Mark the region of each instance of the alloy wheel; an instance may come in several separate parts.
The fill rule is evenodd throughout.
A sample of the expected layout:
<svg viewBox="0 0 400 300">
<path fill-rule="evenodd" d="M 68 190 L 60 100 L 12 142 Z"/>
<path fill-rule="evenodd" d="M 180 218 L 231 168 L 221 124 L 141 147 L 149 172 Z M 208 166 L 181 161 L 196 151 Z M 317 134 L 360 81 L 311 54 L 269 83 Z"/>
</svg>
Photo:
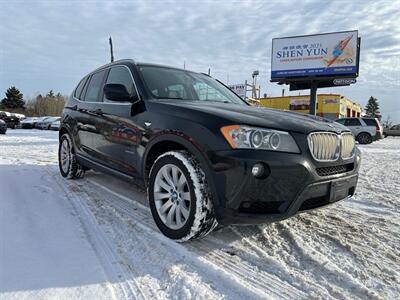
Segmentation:
<svg viewBox="0 0 400 300">
<path fill-rule="evenodd" d="M 61 145 L 60 154 L 61 167 L 63 171 L 63 172 L 68 173 L 70 166 L 70 156 L 69 158 L 70 151 L 70 147 L 67 139 L 64 139 Z"/>
<path fill-rule="evenodd" d="M 163 223 L 169 228 L 175 230 L 182 228 L 186 223 L 189 217 L 191 204 L 191 197 L 187 178 L 180 168 L 172 164 L 167 164 L 160 168 L 156 176 L 154 184 L 154 199 L 157 212 Z"/>
</svg>

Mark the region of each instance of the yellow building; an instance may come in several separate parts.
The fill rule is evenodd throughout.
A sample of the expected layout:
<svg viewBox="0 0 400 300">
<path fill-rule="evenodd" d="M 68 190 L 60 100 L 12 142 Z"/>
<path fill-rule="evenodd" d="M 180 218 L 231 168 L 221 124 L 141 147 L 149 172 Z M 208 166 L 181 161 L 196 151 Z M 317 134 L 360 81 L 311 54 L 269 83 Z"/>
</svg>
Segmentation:
<svg viewBox="0 0 400 300">
<path fill-rule="evenodd" d="M 317 115 L 330 119 L 334 119 L 344 117 L 360 117 L 362 109 L 360 105 L 339 94 L 319 94 L 317 97 Z M 267 107 L 276 109 L 297 111 L 296 112 L 308 114 L 309 113 L 310 97 L 309 95 L 303 95 L 299 96 L 291 96 L 275 97 L 259 98 L 259 105 L 263 107 Z"/>
</svg>

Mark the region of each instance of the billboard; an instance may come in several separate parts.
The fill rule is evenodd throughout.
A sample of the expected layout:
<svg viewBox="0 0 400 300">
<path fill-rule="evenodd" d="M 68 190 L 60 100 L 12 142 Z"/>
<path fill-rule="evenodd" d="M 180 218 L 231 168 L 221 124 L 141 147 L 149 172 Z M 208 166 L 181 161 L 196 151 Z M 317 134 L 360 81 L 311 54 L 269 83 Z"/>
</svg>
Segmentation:
<svg viewBox="0 0 400 300">
<path fill-rule="evenodd" d="M 244 99 L 245 99 L 246 95 L 246 85 L 244 84 L 237 84 L 233 85 L 229 85 L 229 88 L 233 91 L 239 96 Z"/>
<path fill-rule="evenodd" d="M 273 38 L 272 43 L 271 72 L 271 80 L 282 78 L 294 78 L 304 76 L 335 76 L 339 75 L 356 76 L 358 72 L 358 31 L 341 32 L 313 35 L 292 37 L 280 38 Z"/>
</svg>

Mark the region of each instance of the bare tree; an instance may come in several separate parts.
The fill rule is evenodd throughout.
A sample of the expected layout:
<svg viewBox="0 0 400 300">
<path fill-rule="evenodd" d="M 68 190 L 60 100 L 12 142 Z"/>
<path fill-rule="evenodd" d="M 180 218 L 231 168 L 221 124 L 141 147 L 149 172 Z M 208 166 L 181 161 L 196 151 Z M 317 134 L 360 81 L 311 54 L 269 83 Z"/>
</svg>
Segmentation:
<svg viewBox="0 0 400 300">
<path fill-rule="evenodd" d="M 40 94 L 33 99 L 28 100 L 26 104 L 26 115 L 31 116 L 60 116 L 67 98 L 67 96 L 62 95 L 59 93 L 56 94 L 51 90 L 44 96 Z"/>
<path fill-rule="evenodd" d="M 388 116 L 384 121 L 383 119 L 382 126 L 385 128 L 389 128 L 391 127 L 393 123 L 389 114 Z"/>
</svg>

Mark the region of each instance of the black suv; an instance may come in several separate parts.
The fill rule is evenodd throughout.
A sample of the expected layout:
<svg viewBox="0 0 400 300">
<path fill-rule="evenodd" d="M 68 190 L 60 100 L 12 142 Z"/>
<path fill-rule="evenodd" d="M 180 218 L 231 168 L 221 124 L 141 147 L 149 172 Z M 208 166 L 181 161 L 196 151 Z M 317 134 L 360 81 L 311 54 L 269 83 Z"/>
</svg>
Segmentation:
<svg viewBox="0 0 400 300">
<path fill-rule="evenodd" d="M 135 62 L 131 60 L 122 60 L 101 67 L 84 77 L 79 83 L 65 105 L 60 128 L 59 166 L 62 176 L 69 178 L 81 178 L 86 170 L 95 169 L 144 184 L 147 188 L 148 200 L 154 220 L 162 233 L 173 239 L 183 241 L 204 236 L 219 224 L 253 224 L 281 220 L 294 215 L 298 212 L 319 207 L 352 196 L 356 187 L 361 154 L 354 144 L 354 135 L 343 125 L 320 118 L 294 113 L 250 106 L 222 83 L 208 75 L 170 67 Z"/>
</svg>

